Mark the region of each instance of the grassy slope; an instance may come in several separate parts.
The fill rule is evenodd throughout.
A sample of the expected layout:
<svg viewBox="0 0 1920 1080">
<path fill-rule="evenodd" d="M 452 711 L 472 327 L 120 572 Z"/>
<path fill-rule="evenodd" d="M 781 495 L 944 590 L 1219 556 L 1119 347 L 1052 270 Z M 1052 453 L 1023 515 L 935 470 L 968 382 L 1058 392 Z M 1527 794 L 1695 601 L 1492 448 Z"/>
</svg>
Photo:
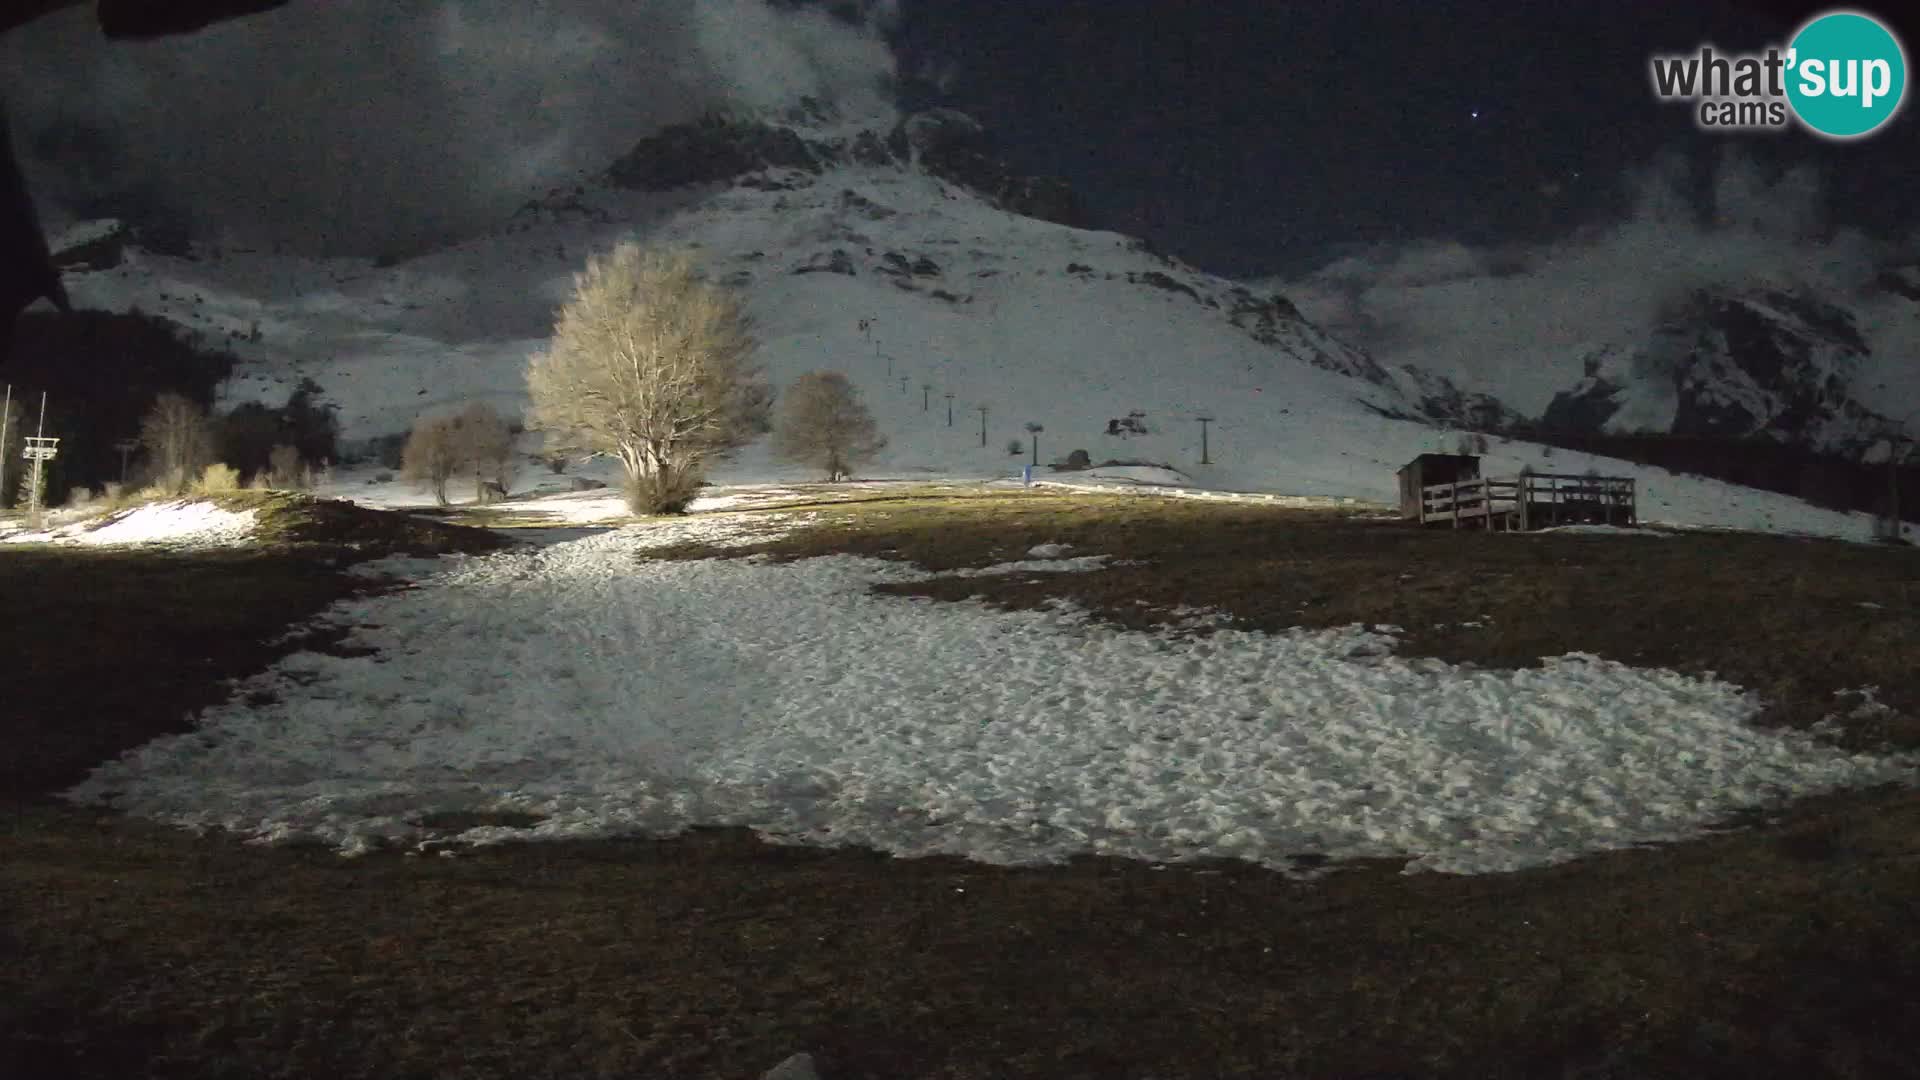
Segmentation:
<svg viewBox="0 0 1920 1080">
<path fill-rule="evenodd" d="M 1920 874 L 1920 802 L 1908 791 L 1866 793 L 1800 806 L 1779 823 L 1665 849 L 1624 852 L 1524 874 L 1454 879 L 1362 865 L 1309 885 L 1235 865 L 1165 868 L 1099 859 L 1038 871 L 767 846 L 729 830 L 664 841 L 510 847 L 445 860 L 257 849 L 49 804 L 34 797 L 58 771 L 15 776 L 0 839 L 0 985 L 0 1074 L 84 1076 L 752 1076 L 796 1049 L 814 1050 L 827 1077 L 1328 1075 L 1914 1075 L 1904 1035 L 1919 1018 L 1920 949 L 1907 933 Z M 1367 520 L 1212 504 L 1025 496 L 882 500 L 823 510 L 824 529 L 776 544 L 788 556 L 835 547 L 958 567 L 1017 557 L 1034 542 L 1059 541 L 1156 565 L 1037 580 L 971 579 L 964 590 L 1013 605 L 1066 594 L 1139 624 L 1172 604 L 1221 604 L 1252 626 L 1390 621 L 1410 628 L 1409 650 L 1498 664 L 1574 647 L 1703 669 L 1796 693 L 1777 718 L 1804 722 L 1832 691 L 1878 681 L 1888 700 L 1912 703 L 1918 679 L 1895 659 L 1920 627 L 1912 554 L 1748 537 L 1705 536 L 1669 541 L 1418 533 Z M 8 685 L 38 707 L 13 719 L 15 737 L 100 752 L 177 724 L 181 708 L 221 692 L 213 681 L 269 662 L 258 642 L 323 602 L 336 548 L 313 544 L 223 562 L 61 550 L 0 557 L 0 590 L 62 599 L 69 612 Z M 1464 609 L 1494 617 L 1489 631 L 1419 631 Z M 1900 724 L 1855 735 L 1911 742 Z M 11 656 L 24 647 L 18 622 L 0 633 Z"/>
</svg>

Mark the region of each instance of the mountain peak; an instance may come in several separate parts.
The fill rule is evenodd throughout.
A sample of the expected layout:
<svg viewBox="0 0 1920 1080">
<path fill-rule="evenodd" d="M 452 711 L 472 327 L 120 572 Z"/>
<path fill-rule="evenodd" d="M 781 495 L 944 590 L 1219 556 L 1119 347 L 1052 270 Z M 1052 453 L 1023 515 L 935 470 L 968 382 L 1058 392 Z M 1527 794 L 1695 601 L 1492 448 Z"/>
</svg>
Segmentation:
<svg viewBox="0 0 1920 1080">
<path fill-rule="evenodd" d="M 702 184 L 732 183 L 762 186 L 783 174 L 819 174 L 831 168 L 855 166 L 917 170 L 963 187 L 1008 212 L 1077 228 L 1093 228 L 1092 217 L 1064 179 L 1024 175 L 1006 162 L 991 134 L 975 119 L 959 110 L 936 108 L 903 116 L 886 131 L 845 121 L 829 104 L 805 98 L 798 105 L 778 113 L 750 114 L 715 112 L 689 123 L 671 125 L 640 141 L 606 170 L 609 182 L 628 190 L 661 191 Z"/>
<path fill-rule="evenodd" d="M 1555 396 L 1541 420 L 1545 429 L 1575 434 L 1666 434 L 1797 443 L 1817 450 L 1856 454 L 1871 446 L 1888 421 L 1853 399 L 1854 382 L 1870 349 L 1851 313 L 1809 292 L 1772 287 L 1736 288 L 1702 287 L 1678 297 L 1641 342 L 1599 344 L 1582 356 L 1583 377 L 1574 387 Z"/>
</svg>

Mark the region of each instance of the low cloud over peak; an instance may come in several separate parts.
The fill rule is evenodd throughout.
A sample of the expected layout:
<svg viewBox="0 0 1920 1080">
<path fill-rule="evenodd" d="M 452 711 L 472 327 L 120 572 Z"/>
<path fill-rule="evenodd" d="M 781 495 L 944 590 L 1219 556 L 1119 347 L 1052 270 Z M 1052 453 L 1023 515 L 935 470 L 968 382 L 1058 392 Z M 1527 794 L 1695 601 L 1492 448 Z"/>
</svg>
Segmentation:
<svg viewBox="0 0 1920 1080">
<path fill-rule="evenodd" d="M 448 0 L 410 5 L 378 0 L 333 0 L 284 8 L 185 37 L 135 44 L 105 42 L 83 8 L 42 19 L 5 42 L 4 93 L 43 209 L 72 216 L 119 204 L 149 205 L 207 235 L 225 234 L 317 252 L 364 254 L 413 246 L 488 223 L 536 189 L 602 168 L 645 134 L 717 107 L 782 108 L 805 96 L 833 102 L 850 114 L 887 114 L 896 65 L 879 29 L 894 13 L 887 3 L 828 9 L 755 0 L 582 0 L 562 5 L 531 5 L 511 0 Z"/>
</svg>

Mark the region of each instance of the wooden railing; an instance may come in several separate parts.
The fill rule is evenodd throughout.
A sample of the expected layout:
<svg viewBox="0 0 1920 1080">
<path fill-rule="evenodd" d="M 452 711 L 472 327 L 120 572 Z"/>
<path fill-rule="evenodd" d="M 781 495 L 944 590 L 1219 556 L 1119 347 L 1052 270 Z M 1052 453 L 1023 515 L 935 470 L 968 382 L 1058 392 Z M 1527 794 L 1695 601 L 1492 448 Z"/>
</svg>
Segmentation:
<svg viewBox="0 0 1920 1080">
<path fill-rule="evenodd" d="M 1556 524 L 1595 520 L 1614 525 L 1633 525 L 1636 520 L 1636 495 L 1634 478 L 1563 474 L 1525 473 L 1509 478 L 1490 477 L 1423 486 L 1421 522 L 1450 521 L 1458 528 L 1464 523 L 1492 527 L 1496 520 L 1508 527 L 1524 530 Z"/>
</svg>

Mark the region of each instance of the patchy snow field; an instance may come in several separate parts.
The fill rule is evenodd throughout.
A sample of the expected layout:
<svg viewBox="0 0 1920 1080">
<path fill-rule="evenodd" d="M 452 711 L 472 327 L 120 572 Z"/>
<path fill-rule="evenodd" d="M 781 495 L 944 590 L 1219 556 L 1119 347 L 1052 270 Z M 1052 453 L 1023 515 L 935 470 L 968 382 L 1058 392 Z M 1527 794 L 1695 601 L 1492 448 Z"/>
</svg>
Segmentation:
<svg viewBox="0 0 1920 1080">
<path fill-rule="evenodd" d="M 264 841 L 318 840 L 348 853 L 423 839 L 422 814 L 514 811 L 542 818 L 532 829 L 473 828 L 462 841 L 673 833 L 694 825 L 748 825 L 781 842 L 863 845 L 907 856 L 948 852 L 994 863 L 1042 863 L 1093 852 L 1159 861 L 1225 855 L 1287 870 L 1296 855 L 1404 857 L 1409 869 L 1468 873 L 1510 870 L 1693 833 L 1741 808 L 1837 788 L 1916 779 L 1916 760 L 1844 754 L 1801 735 L 1749 728 L 1759 703 L 1735 686 L 1569 654 L 1526 671 L 1488 671 L 1394 657 L 1392 628 L 1265 634 L 1224 630 L 1202 639 L 1113 629 L 1067 606 L 1026 613 L 871 594 L 870 585 L 932 577 L 911 567 L 840 555 L 783 565 L 757 560 L 650 561 L 647 548 L 691 541 L 733 545 L 801 524 L 799 517 L 758 514 L 645 525 L 449 563 L 413 589 L 344 603 L 327 617 L 376 654 L 351 658 L 302 651 L 241 686 L 192 733 L 160 739 L 99 768 L 67 797 L 186 826 L 228 828 Z M 1097 556 L 1041 547 L 1024 568 L 1099 572 Z"/>
<path fill-rule="evenodd" d="M 11 543 L 60 543 L 94 545 L 162 545 L 174 547 L 211 547 L 245 542 L 254 534 L 256 510 L 229 511 L 207 502 L 181 500 L 148 504 L 98 517 L 88 517 L 41 532 L 25 531 L 8 534 L 0 538 Z"/>
</svg>

